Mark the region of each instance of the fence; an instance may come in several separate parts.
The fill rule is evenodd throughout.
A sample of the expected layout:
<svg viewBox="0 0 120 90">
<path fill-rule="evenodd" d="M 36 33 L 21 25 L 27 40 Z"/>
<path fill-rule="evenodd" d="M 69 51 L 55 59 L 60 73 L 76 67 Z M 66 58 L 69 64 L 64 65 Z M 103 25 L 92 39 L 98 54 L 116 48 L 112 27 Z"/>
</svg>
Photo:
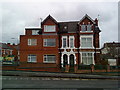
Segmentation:
<svg viewBox="0 0 120 90">
<path fill-rule="evenodd" d="M 120 66 L 116 66 L 104 65 L 76 65 L 75 69 L 76 68 L 75 70 L 77 70 L 74 72 L 79 73 L 86 73 L 99 72 L 120 72 Z"/>
</svg>

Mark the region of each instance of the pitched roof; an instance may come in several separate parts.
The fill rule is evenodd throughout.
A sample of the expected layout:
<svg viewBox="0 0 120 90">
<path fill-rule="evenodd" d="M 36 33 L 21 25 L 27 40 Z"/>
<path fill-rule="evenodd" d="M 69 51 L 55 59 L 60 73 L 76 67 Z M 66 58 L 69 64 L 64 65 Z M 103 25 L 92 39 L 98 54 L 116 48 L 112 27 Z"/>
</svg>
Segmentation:
<svg viewBox="0 0 120 90">
<path fill-rule="evenodd" d="M 72 33 L 76 33 L 78 29 L 77 30 L 78 26 L 77 28 L 78 22 L 79 21 L 74 21 L 70 22 L 58 22 L 59 28 L 60 28 L 59 32 L 65 32 Z"/>
<path fill-rule="evenodd" d="M 113 43 L 105 43 L 104 45 L 108 47 L 120 47 L 120 43 L 116 42 L 118 43 L 114 42 L 111 42 Z"/>
<path fill-rule="evenodd" d="M 47 17 L 46 17 L 42 23 L 43 24 L 47 19 L 51 19 L 53 22 L 57 24 L 57 21 L 50 15 Z"/>
<path fill-rule="evenodd" d="M 85 19 L 86 18 L 87 18 L 94 23 L 95 23 L 93 19 L 89 16 L 86 14 L 79 22 L 79 23 Z"/>
<path fill-rule="evenodd" d="M 12 48 L 5 43 L 2 43 L 2 49 L 8 49 L 12 50 Z"/>
</svg>

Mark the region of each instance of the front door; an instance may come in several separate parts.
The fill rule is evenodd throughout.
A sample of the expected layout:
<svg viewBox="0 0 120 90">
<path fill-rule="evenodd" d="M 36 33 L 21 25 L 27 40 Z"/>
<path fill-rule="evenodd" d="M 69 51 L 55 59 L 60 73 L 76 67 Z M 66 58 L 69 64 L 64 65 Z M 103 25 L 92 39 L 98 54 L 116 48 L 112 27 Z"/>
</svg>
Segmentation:
<svg viewBox="0 0 120 90">
<path fill-rule="evenodd" d="M 74 72 L 74 55 L 72 53 L 70 56 L 70 72 Z"/>
<path fill-rule="evenodd" d="M 65 53 L 63 56 L 63 67 L 65 67 L 66 66 L 68 62 L 67 61 L 67 55 Z"/>
</svg>

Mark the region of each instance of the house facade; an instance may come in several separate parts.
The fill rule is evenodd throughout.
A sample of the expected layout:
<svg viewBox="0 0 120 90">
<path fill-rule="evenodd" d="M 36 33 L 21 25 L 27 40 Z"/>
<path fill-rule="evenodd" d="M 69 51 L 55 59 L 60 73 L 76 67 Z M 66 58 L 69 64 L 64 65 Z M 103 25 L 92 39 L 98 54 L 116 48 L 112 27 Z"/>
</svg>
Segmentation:
<svg viewBox="0 0 120 90">
<path fill-rule="evenodd" d="M 0 43 L 0 60 L 2 63 L 3 64 L 12 64 L 16 61 L 18 61 L 18 54 L 19 48 L 18 50 L 19 46 L 19 45 L 12 44 L 8 43 Z"/>
<path fill-rule="evenodd" d="M 98 20 L 96 19 L 94 20 L 86 14 L 82 19 L 78 21 L 62 22 L 58 22 L 51 16 L 50 15 L 41 22 L 41 29 L 40 27 L 36 28 L 25 28 L 25 35 L 20 35 L 20 64 L 19 68 L 22 70 L 26 70 L 43 71 L 57 71 L 59 72 L 62 68 L 66 68 L 66 65 L 69 66 L 69 69 L 74 67 L 76 65 L 86 65 L 95 64 L 99 63 L 100 50 L 99 45 L 99 36 L 100 30 L 98 24 Z"/>
<path fill-rule="evenodd" d="M 116 42 L 111 42 L 107 43 L 104 43 L 103 47 L 101 49 L 101 59 L 105 61 L 110 65 L 113 66 L 117 66 L 118 65 L 119 67 L 120 63 L 120 43 Z"/>
</svg>

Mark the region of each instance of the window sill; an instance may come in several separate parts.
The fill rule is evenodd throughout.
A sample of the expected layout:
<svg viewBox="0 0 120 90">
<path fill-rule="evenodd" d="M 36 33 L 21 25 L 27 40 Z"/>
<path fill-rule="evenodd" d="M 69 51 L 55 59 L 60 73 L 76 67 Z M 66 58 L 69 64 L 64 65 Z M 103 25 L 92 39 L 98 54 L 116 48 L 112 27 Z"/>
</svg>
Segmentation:
<svg viewBox="0 0 120 90">
<path fill-rule="evenodd" d="M 38 63 L 36 62 L 26 62 L 29 63 Z"/>
<path fill-rule="evenodd" d="M 42 63 L 46 63 L 55 64 L 57 62 L 45 62 L 45 61 Z"/>
<path fill-rule="evenodd" d="M 85 33 L 90 32 L 94 32 L 92 31 L 79 31 Z"/>
<path fill-rule="evenodd" d="M 93 47 L 79 47 L 79 49 L 96 49 Z"/>
<path fill-rule="evenodd" d="M 36 45 L 27 45 L 30 46 L 38 46 Z"/>
</svg>

